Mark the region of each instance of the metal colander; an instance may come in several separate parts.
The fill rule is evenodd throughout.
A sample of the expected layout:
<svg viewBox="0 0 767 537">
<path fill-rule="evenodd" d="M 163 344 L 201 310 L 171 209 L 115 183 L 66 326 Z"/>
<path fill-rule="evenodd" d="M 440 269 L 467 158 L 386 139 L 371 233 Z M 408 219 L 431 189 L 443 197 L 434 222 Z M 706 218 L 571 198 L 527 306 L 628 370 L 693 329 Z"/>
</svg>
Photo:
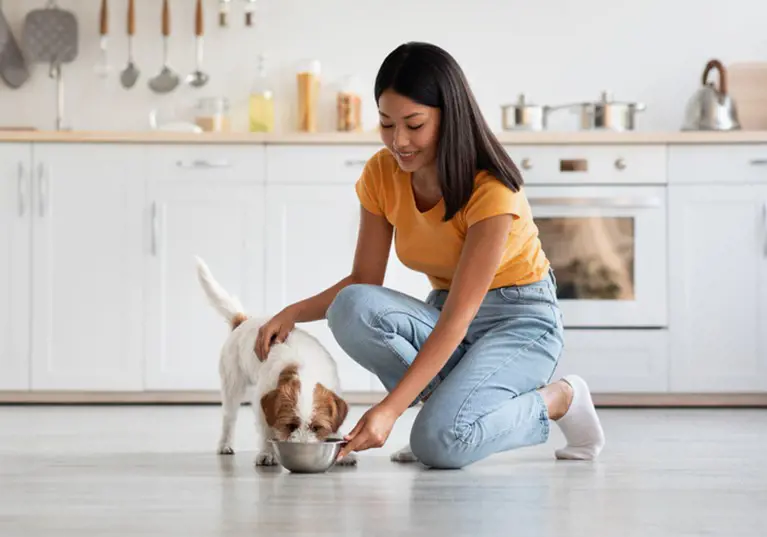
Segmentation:
<svg viewBox="0 0 767 537">
<path fill-rule="evenodd" d="M 22 36 L 23 46 L 28 56 L 30 61 L 56 65 L 72 62 L 78 55 L 78 23 L 73 13 L 59 8 L 54 0 L 49 0 L 46 8 L 31 11 L 26 15 Z"/>
</svg>

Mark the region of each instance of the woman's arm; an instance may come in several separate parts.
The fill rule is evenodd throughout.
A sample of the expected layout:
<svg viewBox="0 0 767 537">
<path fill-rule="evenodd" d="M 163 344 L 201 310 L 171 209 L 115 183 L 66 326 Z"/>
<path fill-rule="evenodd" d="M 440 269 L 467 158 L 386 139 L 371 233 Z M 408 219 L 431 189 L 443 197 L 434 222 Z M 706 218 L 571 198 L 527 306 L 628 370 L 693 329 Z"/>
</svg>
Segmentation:
<svg viewBox="0 0 767 537">
<path fill-rule="evenodd" d="M 339 291 L 350 284 L 363 283 L 382 285 L 390 252 L 393 230 L 391 224 L 382 216 L 376 215 L 361 207 L 358 235 L 352 269 L 350 274 L 329 288 L 316 295 L 291 305 L 286 308 L 292 310 L 296 322 L 306 322 L 324 319 L 329 306 Z"/>
<path fill-rule="evenodd" d="M 487 292 L 499 265 L 512 223 L 512 216 L 507 214 L 488 218 L 477 223 L 469 228 L 461 255 L 447 299 L 434 329 L 422 346 L 413 363 L 397 385 L 381 404 L 389 408 L 397 415 L 402 414 L 441 369 L 463 339 Z"/>
</svg>

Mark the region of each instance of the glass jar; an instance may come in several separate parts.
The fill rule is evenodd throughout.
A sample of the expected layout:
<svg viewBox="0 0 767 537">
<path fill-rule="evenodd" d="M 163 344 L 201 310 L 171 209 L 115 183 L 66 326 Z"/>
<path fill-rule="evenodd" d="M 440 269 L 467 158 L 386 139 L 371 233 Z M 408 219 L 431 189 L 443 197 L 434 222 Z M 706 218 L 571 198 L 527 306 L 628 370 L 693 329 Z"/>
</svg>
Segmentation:
<svg viewBox="0 0 767 537">
<path fill-rule="evenodd" d="M 337 131 L 358 131 L 362 129 L 361 120 L 361 98 L 359 88 L 359 83 L 356 77 L 351 76 L 345 79 L 341 85 L 337 94 L 336 100 L 337 116 Z"/>
<path fill-rule="evenodd" d="M 297 102 L 298 114 L 298 130 L 302 132 L 316 132 L 317 128 L 317 113 L 320 85 L 320 62 L 315 60 L 305 60 L 299 67 L 296 74 L 297 80 L 298 104 Z"/>
<path fill-rule="evenodd" d="M 196 110 L 195 123 L 205 132 L 230 132 L 229 102 L 226 97 L 206 97 L 198 100 Z"/>
</svg>

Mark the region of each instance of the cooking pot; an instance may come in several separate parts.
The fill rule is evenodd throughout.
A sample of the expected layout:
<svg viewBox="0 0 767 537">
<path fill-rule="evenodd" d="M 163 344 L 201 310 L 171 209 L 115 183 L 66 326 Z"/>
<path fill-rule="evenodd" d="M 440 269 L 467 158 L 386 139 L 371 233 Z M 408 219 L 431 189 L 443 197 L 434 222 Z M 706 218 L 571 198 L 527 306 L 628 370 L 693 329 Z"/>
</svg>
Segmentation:
<svg viewBox="0 0 767 537">
<path fill-rule="evenodd" d="M 741 128 L 735 103 L 727 93 L 727 81 L 726 70 L 720 61 L 713 59 L 707 63 L 702 76 L 702 86 L 693 95 L 688 102 L 685 111 L 685 117 L 682 130 L 715 130 L 719 131 L 736 130 Z M 719 78 L 719 89 L 707 79 L 713 69 L 718 70 Z"/>
<path fill-rule="evenodd" d="M 560 109 L 568 108 L 571 105 L 558 105 L 556 106 L 532 104 L 527 102 L 525 94 L 519 94 L 517 101 L 513 103 L 502 105 L 502 128 L 507 131 L 514 130 L 539 131 L 545 130 L 548 126 L 548 117 L 551 112 Z"/>
<path fill-rule="evenodd" d="M 502 126 L 504 130 L 517 130 L 540 131 L 547 128 L 549 107 L 544 105 L 539 105 L 527 103 L 525 94 L 519 94 L 517 101 L 513 103 L 502 105 Z"/>
<path fill-rule="evenodd" d="M 644 103 L 615 101 L 609 92 L 602 91 L 600 101 L 578 103 L 572 106 L 576 107 L 580 115 L 580 128 L 586 130 L 603 129 L 617 131 L 625 131 L 634 130 L 636 123 L 636 114 L 646 109 Z"/>
</svg>

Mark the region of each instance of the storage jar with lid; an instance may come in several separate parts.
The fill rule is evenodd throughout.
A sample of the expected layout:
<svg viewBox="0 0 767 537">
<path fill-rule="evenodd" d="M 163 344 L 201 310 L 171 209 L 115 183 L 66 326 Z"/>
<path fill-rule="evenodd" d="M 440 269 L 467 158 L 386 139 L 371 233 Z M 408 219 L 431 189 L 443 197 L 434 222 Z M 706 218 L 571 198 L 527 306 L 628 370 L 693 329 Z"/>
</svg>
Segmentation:
<svg viewBox="0 0 767 537">
<path fill-rule="evenodd" d="M 206 132 L 226 132 L 230 131 L 230 122 L 229 111 L 230 107 L 229 100 L 225 97 L 207 97 L 199 99 L 197 103 L 195 123 L 199 126 Z"/>
</svg>

